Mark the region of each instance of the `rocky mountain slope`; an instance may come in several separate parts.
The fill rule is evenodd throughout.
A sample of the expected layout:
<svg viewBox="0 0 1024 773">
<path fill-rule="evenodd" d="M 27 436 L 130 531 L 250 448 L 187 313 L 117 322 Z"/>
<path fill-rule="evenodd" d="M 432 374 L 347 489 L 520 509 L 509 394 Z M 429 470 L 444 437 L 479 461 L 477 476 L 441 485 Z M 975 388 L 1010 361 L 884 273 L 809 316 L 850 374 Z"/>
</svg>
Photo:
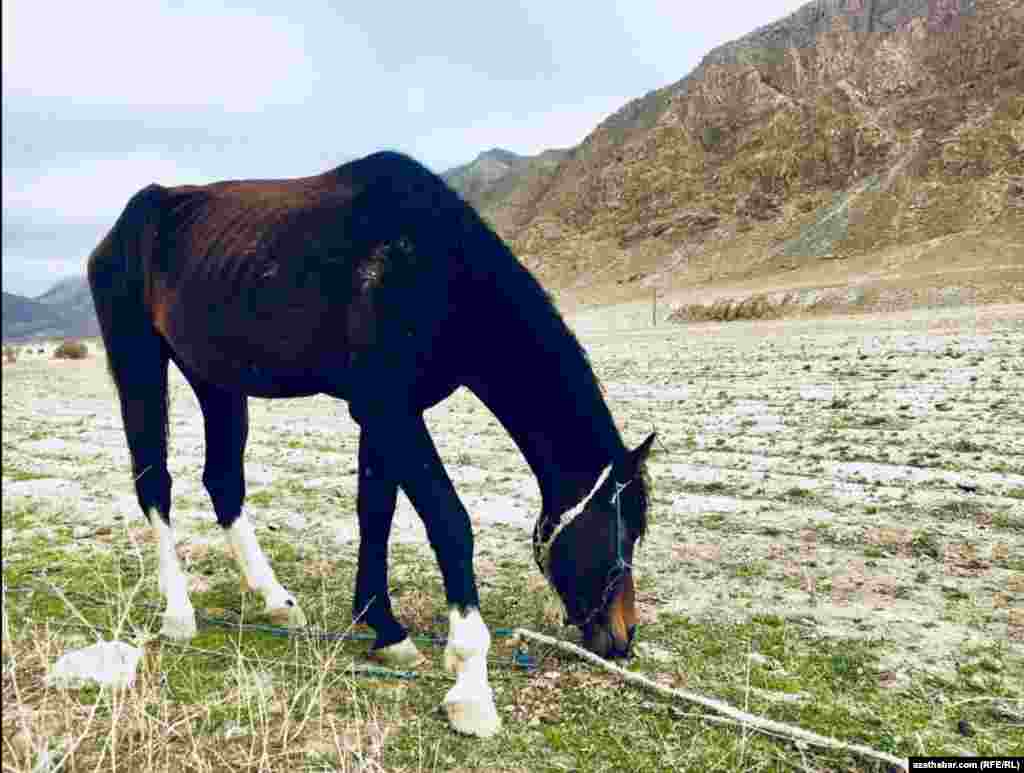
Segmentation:
<svg viewBox="0 0 1024 773">
<path fill-rule="evenodd" d="M 541 196 L 545 193 L 561 163 L 572 154 L 570 150 L 551 149 L 534 156 L 521 156 L 506 150 L 495 148 L 480 154 L 473 162 L 452 169 L 442 174 L 446 182 L 479 210 L 502 232 L 512 232 L 528 223 Z"/>
<path fill-rule="evenodd" d="M 603 122 L 547 176 L 540 196 L 534 188 L 515 222 L 503 217 L 501 199 L 473 200 L 547 285 L 592 300 L 608 300 L 651 285 L 668 290 L 702 281 L 796 270 L 822 259 L 843 260 L 989 228 L 1008 235 L 1008 252 L 1019 246 L 1024 205 L 1024 3 L 1012 0 L 818 0 L 788 17 L 714 50 L 685 79 L 632 101 Z"/>
</svg>

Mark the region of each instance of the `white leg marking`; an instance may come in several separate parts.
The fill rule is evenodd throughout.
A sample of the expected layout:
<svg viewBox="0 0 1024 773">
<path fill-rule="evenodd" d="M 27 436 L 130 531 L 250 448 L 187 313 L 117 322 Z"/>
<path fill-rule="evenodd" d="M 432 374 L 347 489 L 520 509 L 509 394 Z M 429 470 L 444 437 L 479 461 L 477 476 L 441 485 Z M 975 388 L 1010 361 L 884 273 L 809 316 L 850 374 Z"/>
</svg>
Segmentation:
<svg viewBox="0 0 1024 773">
<path fill-rule="evenodd" d="M 445 669 L 456 672 L 456 683 L 446 695 L 443 705 L 452 726 L 460 732 L 481 737 L 490 737 L 500 729 L 501 725 L 487 677 L 487 656 L 490 645 L 489 632 L 478 610 L 472 608 L 466 616 L 455 609 L 450 610 L 450 622 L 448 642 L 445 651 Z"/>
<path fill-rule="evenodd" d="M 149 519 L 157 535 L 159 560 L 158 583 L 167 605 L 164 613 L 161 634 L 171 639 L 186 640 L 195 636 L 197 630 L 194 609 L 188 596 L 188 580 L 181 567 L 175 550 L 175 539 L 173 530 L 156 510 L 150 510 Z"/>
<path fill-rule="evenodd" d="M 304 627 L 307 623 L 306 618 L 294 597 L 278 581 L 267 559 L 259 545 L 252 524 L 243 512 L 227 531 L 229 546 L 239 565 L 245 587 L 262 595 L 266 605 L 266 611 L 275 622 L 286 624 L 290 627 Z"/>
</svg>

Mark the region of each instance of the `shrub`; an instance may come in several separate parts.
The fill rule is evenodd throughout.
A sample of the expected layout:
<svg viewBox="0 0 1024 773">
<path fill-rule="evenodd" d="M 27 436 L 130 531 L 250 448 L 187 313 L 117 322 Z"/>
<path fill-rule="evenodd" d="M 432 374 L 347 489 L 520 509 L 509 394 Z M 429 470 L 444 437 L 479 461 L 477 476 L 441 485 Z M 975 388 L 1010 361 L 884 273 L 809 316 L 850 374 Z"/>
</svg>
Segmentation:
<svg viewBox="0 0 1024 773">
<path fill-rule="evenodd" d="M 83 342 L 66 340 L 57 347 L 54 352 L 54 358 L 61 359 L 71 359 L 75 360 L 87 358 L 88 354 L 88 348 Z"/>
<path fill-rule="evenodd" d="M 13 364 L 17 362 L 18 354 L 18 349 L 12 346 L 5 346 L 3 351 L 5 364 Z"/>
<path fill-rule="evenodd" d="M 716 146 L 720 143 L 722 134 L 721 129 L 716 126 L 706 126 L 702 131 L 702 143 L 707 150 Z"/>
</svg>

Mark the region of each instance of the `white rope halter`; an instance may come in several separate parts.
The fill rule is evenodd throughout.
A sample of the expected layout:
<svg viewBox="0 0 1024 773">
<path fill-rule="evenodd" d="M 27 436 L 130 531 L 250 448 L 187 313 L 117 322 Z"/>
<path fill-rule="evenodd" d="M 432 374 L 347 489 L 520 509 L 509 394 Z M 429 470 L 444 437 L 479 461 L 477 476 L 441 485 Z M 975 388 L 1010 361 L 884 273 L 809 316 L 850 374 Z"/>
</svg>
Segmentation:
<svg viewBox="0 0 1024 773">
<path fill-rule="evenodd" d="M 613 464 L 609 464 L 602 472 L 588 495 L 577 504 L 563 514 L 547 539 L 541 540 L 541 527 L 545 520 L 543 516 L 539 517 L 535 525 L 533 537 L 533 544 L 535 560 L 545 577 L 551 582 L 550 567 L 550 556 L 552 547 L 559 534 L 583 512 L 611 473 Z"/>
</svg>

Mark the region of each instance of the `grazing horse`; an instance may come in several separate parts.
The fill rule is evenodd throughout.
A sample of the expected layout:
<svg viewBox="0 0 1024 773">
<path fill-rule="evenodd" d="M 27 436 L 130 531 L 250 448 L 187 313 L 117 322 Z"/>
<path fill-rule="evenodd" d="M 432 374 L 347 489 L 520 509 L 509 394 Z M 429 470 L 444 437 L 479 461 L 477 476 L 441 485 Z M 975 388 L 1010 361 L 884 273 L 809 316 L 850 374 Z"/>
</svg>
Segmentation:
<svg viewBox="0 0 1024 773">
<path fill-rule="evenodd" d="M 180 640 L 196 634 L 196 622 L 170 524 L 171 478 L 168 472 L 167 364 L 172 360 L 195 391 L 204 419 L 206 456 L 202 479 L 246 585 L 263 596 L 271 617 L 300 628 L 306 619 L 294 596 L 279 583 L 243 510 L 248 397 L 285 398 L 325 393 L 345 400 L 360 429 L 357 509 L 360 541 L 353 610 L 377 633 L 372 653 L 384 662 L 409 666 L 423 659 L 390 607 L 386 548 L 400 486 L 422 519 L 442 575 L 450 616 L 444 665 L 458 677 L 443 704 L 455 729 L 486 737 L 501 727 L 485 671 L 491 636 L 479 613 L 471 524 L 424 423 L 423 412 L 465 385 L 492 411 L 519 447 L 539 483 L 543 507 L 533 534 L 535 558 L 589 648 L 603 656 L 627 656 L 636 625 L 632 564 L 634 546 L 645 531 L 649 491 L 644 467 L 654 434 L 633 451 L 624 445 L 584 351 L 536 280 L 470 206 L 425 167 L 402 155 L 384 151 L 309 178 L 220 182 L 202 186 L 148 186 L 135 195 L 88 261 L 89 281 L 122 413 L 139 505 L 158 536 L 159 583 L 166 600 L 162 634 Z"/>
</svg>

